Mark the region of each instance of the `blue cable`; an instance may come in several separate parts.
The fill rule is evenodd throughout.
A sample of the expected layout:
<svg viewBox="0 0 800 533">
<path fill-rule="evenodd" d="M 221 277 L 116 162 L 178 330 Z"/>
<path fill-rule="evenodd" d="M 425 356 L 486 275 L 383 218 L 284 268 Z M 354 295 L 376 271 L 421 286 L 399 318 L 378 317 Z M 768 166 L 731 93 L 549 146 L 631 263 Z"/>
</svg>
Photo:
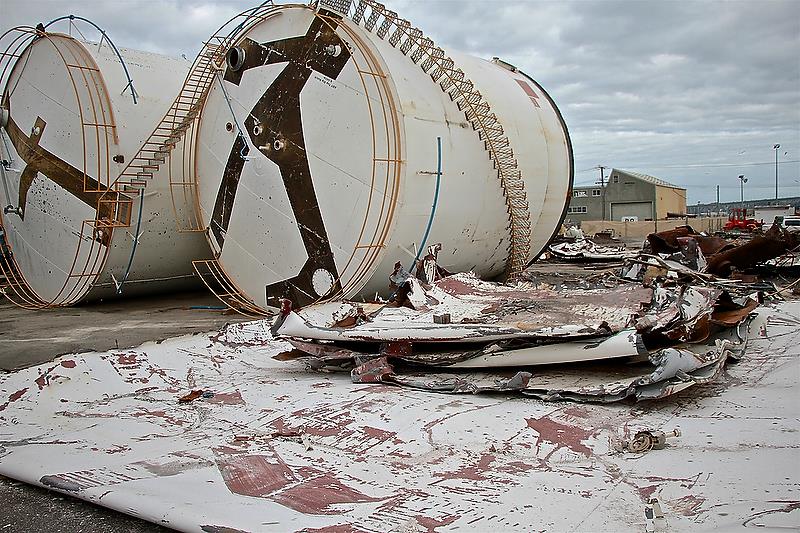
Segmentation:
<svg viewBox="0 0 800 533">
<path fill-rule="evenodd" d="M 123 277 L 117 288 L 117 295 L 122 294 L 122 288 L 129 276 L 134 258 L 137 249 L 141 226 L 144 197 L 144 189 L 139 189 L 139 209 L 136 228 L 129 260 Z"/>
<path fill-rule="evenodd" d="M 441 137 L 437 137 L 437 150 L 438 154 L 437 169 L 437 177 L 434 198 L 430 215 L 425 232 L 413 263 L 409 269 L 409 272 L 412 272 L 417 263 L 421 254 L 425 247 L 432 225 L 438 201 L 441 177 L 442 157 Z"/>
</svg>

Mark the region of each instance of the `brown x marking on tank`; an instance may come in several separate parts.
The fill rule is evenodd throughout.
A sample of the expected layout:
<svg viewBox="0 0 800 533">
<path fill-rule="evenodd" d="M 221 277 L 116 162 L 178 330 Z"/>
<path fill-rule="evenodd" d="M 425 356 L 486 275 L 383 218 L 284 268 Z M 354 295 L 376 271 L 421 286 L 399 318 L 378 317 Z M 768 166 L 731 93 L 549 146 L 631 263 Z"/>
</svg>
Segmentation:
<svg viewBox="0 0 800 533">
<path fill-rule="evenodd" d="M 335 80 L 351 57 L 346 43 L 336 34 L 337 21 L 329 15 L 324 20 L 318 16 L 314 18 L 305 35 L 262 43 L 246 38 L 238 46 L 244 57 L 244 63 L 235 70 L 229 67 L 224 74 L 224 82 L 239 85 L 246 70 L 272 64 L 286 63 L 283 69 L 257 102 L 244 122 L 244 127 L 252 145 L 279 167 L 281 176 L 308 258 L 295 277 L 266 286 L 267 302 L 277 307 L 279 298 L 288 298 L 298 306 L 304 306 L 316 300 L 312 274 L 319 269 L 327 270 L 337 281 L 338 276 L 333 254 L 314 187 L 305 146 L 301 113 L 300 94 L 314 72 Z M 235 197 L 245 162 L 242 156 L 249 148 L 240 135 L 231 149 L 220 186 L 211 219 L 210 230 L 219 246 L 223 246 Z M 340 290 L 340 283 L 336 281 L 331 291 Z"/>
<path fill-rule="evenodd" d="M 117 196 L 117 192 L 109 192 L 106 187 L 45 149 L 39 145 L 47 123 L 40 117 L 37 118 L 30 136 L 26 135 L 16 123 L 10 115 L 6 129 L 13 145 L 19 156 L 26 165 L 20 177 L 18 206 L 21 210 L 20 216 L 24 221 L 28 193 L 36 176 L 40 173 L 64 189 L 91 208 L 98 209 L 97 218 L 111 220 L 113 216 L 113 202 L 106 202 L 100 203 L 100 199 L 107 193 Z"/>
</svg>

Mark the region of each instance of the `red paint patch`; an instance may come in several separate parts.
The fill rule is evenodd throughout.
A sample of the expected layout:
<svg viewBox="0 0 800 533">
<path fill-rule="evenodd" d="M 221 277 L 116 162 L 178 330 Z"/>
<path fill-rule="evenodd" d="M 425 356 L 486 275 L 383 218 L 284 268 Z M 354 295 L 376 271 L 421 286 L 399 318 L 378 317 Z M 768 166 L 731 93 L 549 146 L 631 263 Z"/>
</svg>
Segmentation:
<svg viewBox="0 0 800 533">
<path fill-rule="evenodd" d="M 117 360 L 120 365 L 136 365 L 138 361 L 137 360 L 137 353 L 131 353 L 129 354 L 118 354 Z"/>
<path fill-rule="evenodd" d="M 528 96 L 533 103 L 535 107 L 540 108 L 538 101 L 539 97 L 529 84 L 523 80 L 518 79 L 514 80 L 517 82 Z"/>
<path fill-rule="evenodd" d="M 363 431 L 366 435 L 370 437 L 378 440 L 382 442 L 395 438 L 398 433 L 367 426 L 363 427 Z"/>
<path fill-rule="evenodd" d="M 67 368 L 75 368 L 76 364 L 74 360 L 65 360 L 60 363 L 62 367 Z"/>
<path fill-rule="evenodd" d="M 545 416 L 537 419 L 533 418 L 526 419 L 528 426 L 539 434 L 539 439 L 548 441 L 560 447 L 566 447 L 573 451 L 584 455 L 588 457 L 592 455 L 591 450 L 582 443 L 593 435 L 592 431 L 581 428 L 560 423 Z"/>
<path fill-rule="evenodd" d="M 264 497 L 297 481 L 289 467 L 278 458 L 259 455 L 237 455 L 222 458 L 217 461 L 217 465 L 229 490 L 236 494 L 257 497 Z"/>
<path fill-rule="evenodd" d="M 26 387 L 15 392 L 9 396 L 9 403 L 12 402 L 19 400 L 28 390 L 28 388 Z"/>
<path fill-rule="evenodd" d="M 453 523 L 461 516 L 458 515 L 448 515 L 439 520 L 422 516 L 417 516 L 415 517 L 417 521 L 422 527 L 426 528 L 426 533 L 436 533 L 436 528 L 444 527 Z"/>
<path fill-rule="evenodd" d="M 28 388 L 24 388 L 15 392 L 10 395 L 8 401 L 0 405 L 0 412 L 6 409 L 10 403 L 14 402 L 20 399 L 28 390 Z"/>
<path fill-rule="evenodd" d="M 658 487 L 658 485 L 650 485 L 648 486 L 636 488 L 644 502 L 650 501 L 649 500 Z"/>
<path fill-rule="evenodd" d="M 331 509 L 330 506 L 338 504 L 348 504 L 380 501 L 382 499 L 370 497 L 352 488 L 345 485 L 328 473 L 299 484 L 271 497 L 273 501 L 299 512 L 307 514 L 338 514 L 337 509 Z"/>
<path fill-rule="evenodd" d="M 520 461 L 511 461 L 499 467 L 497 467 L 496 470 L 512 474 L 517 474 L 527 472 L 536 469 L 537 465 L 527 463 Z"/>
<path fill-rule="evenodd" d="M 471 466 L 466 466 L 458 470 L 451 472 L 446 472 L 435 474 L 436 477 L 440 477 L 444 480 L 457 479 L 465 479 L 477 481 L 485 480 L 486 476 L 485 473 L 489 470 L 491 465 L 496 459 L 495 455 L 484 453 L 480 458 L 476 464 Z"/>
<path fill-rule="evenodd" d="M 233 392 L 227 393 L 217 393 L 212 397 L 206 400 L 210 403 L 229 405 L 244 405 L 245 403 L 242 398 L 241 394 L 238 390 Z"/>
<path fill-rule="evenodd" d="M 684 516 L 695 516 L 698 512 L 699 509 L 705 501 L 705 499 L 701 497 L 693 495 L 688 495 L 675 500 L 670 500 L 669 503 L 670 507 Z"/>
<path fill-rule="evenodd" d="M 475 288 L 460 280 L 452 278 L 445 278 L 436 283 L 436 287 L 451 295 L 457 296 L 460 295 L 469 295 L 476 292 Z"/>
</svg>

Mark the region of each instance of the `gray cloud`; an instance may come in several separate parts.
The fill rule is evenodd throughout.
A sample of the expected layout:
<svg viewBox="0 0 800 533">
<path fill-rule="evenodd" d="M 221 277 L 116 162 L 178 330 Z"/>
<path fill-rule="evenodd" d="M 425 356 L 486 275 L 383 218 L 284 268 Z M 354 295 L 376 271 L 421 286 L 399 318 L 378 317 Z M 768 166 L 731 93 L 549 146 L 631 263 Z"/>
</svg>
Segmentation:
<svg viewBox="0 0 800 533">
<path fill-rule="evenodd" d="M 578 183 L 588 183 L 600 175 L 590 168 L 598 164 L 639 170 L 688 187 L 690 202 L 713 200 L 715 185 L 722 184 L 722 200 L 738 199 L 738 174 L 750 176 L 745 193 L 750 198 L 768 198 L 774 194 L 774 143 L 781 142 L 780 158 L 785 161 L 800 161 L 800 2 L 793 0 L 664 2 L 583 0 L 579 1 L 499 1 L 387 0 L 386 4 L 443 46 L 483 57 L 501 56 L 539 81 L 555 99 L 565 117 L 573 139 Z M 150 0 L 81 1 L 58 0 L 6 0 L 0 3 L 0 25 L 34 24 L 69 12 L 87 16 L 105 28 L 118 45 L 174 55 L 195 55 L 202 41 L 229 17 L 254 4 L 246 1 Z M 800 162 L 780 164 L 781 194 L 800 195 Z"/>
</svg>

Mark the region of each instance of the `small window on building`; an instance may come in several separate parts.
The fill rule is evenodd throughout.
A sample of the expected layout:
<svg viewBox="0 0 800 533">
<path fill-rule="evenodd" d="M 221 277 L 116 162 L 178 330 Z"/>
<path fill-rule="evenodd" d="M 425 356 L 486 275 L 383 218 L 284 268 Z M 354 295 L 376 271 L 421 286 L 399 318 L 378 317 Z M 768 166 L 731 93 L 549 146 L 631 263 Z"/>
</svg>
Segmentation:
<svg viewBox="0 0 800 533">
<path fill-rule="evenodd" d="M 619 181 L 619 177 L 618 175 L 614 175 L 613 178 L 613 183 L 618 183 Z"/>
<path fill-rule="evenodd" d="M 576 206 L 572 207 L 568 207 L 568 214 L 574 214 L 587 213 L 587 206 Z"/>
<path fill-rule="evenodd" d="M 593 197 L 597 197 L 601 196 L 601 190 L 599 189 L 593 189 L 592 191 L 592 195 Z"/>
</svg>

